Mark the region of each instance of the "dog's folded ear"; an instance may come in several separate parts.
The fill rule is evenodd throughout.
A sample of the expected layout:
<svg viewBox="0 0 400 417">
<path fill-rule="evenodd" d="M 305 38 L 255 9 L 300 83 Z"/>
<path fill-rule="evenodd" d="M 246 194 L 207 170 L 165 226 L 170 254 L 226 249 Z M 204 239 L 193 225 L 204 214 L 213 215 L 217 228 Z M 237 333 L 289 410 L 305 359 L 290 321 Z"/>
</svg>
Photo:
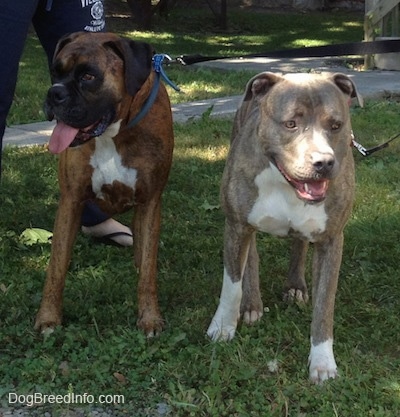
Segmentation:
<svg viewBox="0 0 400 417">
<path fill-rule="evenodd" d="M 53 60 L 65 46 L 84 34 L 86 33 L 82 31 L 78 32 L 67 34 L 61 37 L 57 43 L 54 54 L 53 55 Z"/>
<path fill-rule="evenodd" d="M 358 104 L 359 102 L 360 107 L 363 107 L 363 99 L 361 95 L 359 94 L 355 85 L 351 78 L 344 74 L 340 73 L 335 73 L 332 77 L 334 82 L 339 88 L 342 92 L 349 96 L 349 98 L 357 98 Z"/>
<path fill-rule="evenodd" d="M 271 87 L 282 79 L 282 77 L 276 74 L 269 72 L 262 72 L 250 79 L 246 86 L 245 93 L 242 101 L 249 101 L 253 99 L 262 97 L 269 91 Z"/>
<path fill-rule="evenodd" d="M 119 38 L 118 40 L 105 42 L 104 47 L 112 49 L 124 62 L 124 70 L 126 89 L 130 96 L 134 96 L 140 89 L 146 80 L 150 75 L 152 67 L 152 59 L 154 52 L 152 48 L 148 43 L 130 40 L 123 38 Z"/>
<path fill-rule="evenodd" d="M 282 76 L 269 72 L 263 72 L 256 75 L 248 81 L 241 103 L 236 113 L 232 137 L 235 137 L 237 133 L 241 128 L 254 108 L 258 106 L 260 99 L 264 97 L 276 83 L 283 80 Z"/>
</svg>

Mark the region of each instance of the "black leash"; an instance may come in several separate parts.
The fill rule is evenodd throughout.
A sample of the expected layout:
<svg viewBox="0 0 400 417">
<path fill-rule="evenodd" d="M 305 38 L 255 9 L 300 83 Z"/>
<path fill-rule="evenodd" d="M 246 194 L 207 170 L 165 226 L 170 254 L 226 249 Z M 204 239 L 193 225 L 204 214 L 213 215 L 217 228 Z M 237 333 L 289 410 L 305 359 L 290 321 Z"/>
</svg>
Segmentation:
<svg viewBox="0 0 400 417">
<path fill-rule="evenodd" d="M 374 147 L 368 149 L 354 139 L 354 135 L 352 133 L 352 144 L 359 152 L 362 156 L 366 157 L 376 152 L 389 146 L 389 143 L 393 141 L 395 139 L 399 137 L 400 137 L 400 133 L 399 133 L 394 136 L 385 142 L 381 144 Z"/>
<path fill-rule="evenodd" d="M 184 65 L 191 65 L 197 63 L 223 59 L 229 59 L 258 58 L 262 57 L 273 58 L 300 58 L 323 57 L 366 55 L 381 53 L 385 53 L 400 52 L 400 39 L 390 39 L 388 40 L 361 42 L 355 42 L 321 46 L 279 50 L 262 53 L 249 54 L 240 56 L 204 56 L 200 54 L 190 55 L 182 55 L 174 61 Z M 388 147 L 390 142 L 399 137 L 400 137 L 400 132 L 382 144 L 369 149 L 366 148 L 352 137 L 352 145 L 360 152 L 362 156 L 366 157 L 384 148 Z"/>
<path fill-rule="evenodd" d="M 366 55 L 382 53 L 400 52 L 400 39 L 361 42 L 354 42 L 330 45 L 279 50 L 262 53 L 249 54 L 240 56 L 204 56 L 200 54 L 190 55 L 182 55 L 175 60 L 183 65 L 191 65 L 197 63 L 222 59 L 258 58 L 262 57 L 273 58 L 300 58 L 317 57 Z"/>
</svg>

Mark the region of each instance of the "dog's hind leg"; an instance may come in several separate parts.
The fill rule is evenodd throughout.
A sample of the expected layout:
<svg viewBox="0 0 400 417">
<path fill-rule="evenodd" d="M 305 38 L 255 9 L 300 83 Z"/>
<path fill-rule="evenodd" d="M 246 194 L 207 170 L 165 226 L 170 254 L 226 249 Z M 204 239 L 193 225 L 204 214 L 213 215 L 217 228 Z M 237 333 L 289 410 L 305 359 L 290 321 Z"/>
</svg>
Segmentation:
<svg viewBox="0 0 400 417">
<path fill-rule="evenodd" d="M 240 309 L 243 320 L 246 324 L 252 324 L 257 321 L 260 320 L 263 314 L 263 303 L 262 303 L 259 285 L 259 258 L 256 245 L 256 233 L 254 233 L 251 239 L 247 261 L 243 276 L 242 290 L 243 290 L 242 300 Z"/>
<path fill-rule="evenodd" d="M 307 303 L 309 299 L 305 277 L 306 257 L 307 259 L 308 242 L 300 239 L 294 238 L 292 244 L 288 278 L 285 285 L 283 298 L 286 302 Z"/>
</svg>

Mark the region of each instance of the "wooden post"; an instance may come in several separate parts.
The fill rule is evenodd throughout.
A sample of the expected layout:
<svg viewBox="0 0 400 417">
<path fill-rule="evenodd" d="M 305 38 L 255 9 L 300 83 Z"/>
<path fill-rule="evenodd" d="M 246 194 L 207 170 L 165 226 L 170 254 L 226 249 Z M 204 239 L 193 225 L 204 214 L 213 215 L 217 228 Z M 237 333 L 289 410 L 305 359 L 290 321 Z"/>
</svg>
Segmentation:
<svg viewBox="0 0 400 417">
<path fill-rule="evenodd" d="M 372 23 L 372 19 L 373 11 L 375 7 L 377 0 L 365 0 L 365 4 L 364 27 L 364 41 L 374 41 L 374 28 Z M 364 55 L 364 68 L 369 69 L 373 68 L 374 64 L 373 55 Z"/>
<path fill-rule="evenodd" d="M 375 38 L 375 31 L 379 30 L 379 36 L 393 36 L 393 34 L 384 33 L 384 23 L 385 17 L 390 17 L 387 15 L 392 14 L 391 18 L 396 20 L 396 22 L 392 21 L 392 30 L 398 31 L 398 7 L 400 0 L 365 0 L 364 32 L 364 41 L 373 41 Z M 366 69 L 371 68 L 374 66 L 373 56 L 367 54 L 364 58 L 364 64 Z"/>
</svg>

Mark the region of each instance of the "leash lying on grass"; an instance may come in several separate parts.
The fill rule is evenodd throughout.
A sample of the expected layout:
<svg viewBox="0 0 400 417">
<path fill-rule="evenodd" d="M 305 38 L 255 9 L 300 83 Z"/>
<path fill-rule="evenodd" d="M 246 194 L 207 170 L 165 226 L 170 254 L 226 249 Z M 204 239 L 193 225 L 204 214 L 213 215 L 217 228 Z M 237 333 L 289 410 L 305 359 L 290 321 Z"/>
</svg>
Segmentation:
<svg viewBox="0 0 400 417">
<path fill-rule="evenodd" d="M 200 54 L 188 55 L 182 55 L 176 58 L 176 61 L 183 65 L 191 65 L 196 63 L 222 59 L 247 58 L 257 58 L 261 57 L 274 58 L 299 58 L 322 57 L 365 55 L 384 53 L 400 52 L 400 39 L 394 39 L 392 40 L 386 40 L 362 42 L 354 42 L 330 45 L 287 49 L 262 53 L 249 54 L 240 56 L 204 56 Z"/>
<path fill-rule="evenodd" d="M 203 62 L 223 59 L 248 58 L 257 58 L 261 57 L 274 58 L 301 58 L 322 57 L 345 56 L 364 55 L 400 52 L 400 39 L 390 39 L 388 40 L 362 42 L 354 42 L 330 45 L 279 50 L 262 53 L 249 54 L 240 56 L 204 56 L 200 54 L 186 55 L 181 55 L 174 60 L 170 59 L 169 63 L 178 63 L 185 66 Z M 389 143 L 400 136 L 400 132 L 380 145 L 368 149 L 358 142 L 352 136 L 352 145 L 360 152 L 362 156 L 366 157 L 376 152 L 389 146 Z"/>
</svg>

